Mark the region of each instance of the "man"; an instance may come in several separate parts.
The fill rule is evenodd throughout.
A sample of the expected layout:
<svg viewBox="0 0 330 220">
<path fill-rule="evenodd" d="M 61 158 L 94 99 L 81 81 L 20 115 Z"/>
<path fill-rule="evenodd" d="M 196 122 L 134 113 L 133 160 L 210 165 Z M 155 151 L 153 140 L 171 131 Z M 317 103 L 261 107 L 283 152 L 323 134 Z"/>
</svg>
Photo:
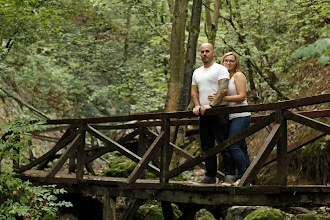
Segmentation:
<svg viewBox="0 0 330 220">
<path fill-rule="evenodd" d="M 204 64 L 194 71 L 192 78 L 191 94 L 191 98 L 195 105 L 193 112 L 196 116 L 200 116 L 199 121 L 199 126 L 201 146 L 203 151 L 207 151 L 215 146 L 215 139 L 218 144 L 228 138 L 228 134 L 229 122 L 228 115 L 223 115 L 205 116 L 205 110 L 213 107 L 222 105 L 224 96 L 228 86 L 229 78 L 229 73 L 226 67 L 214 62 L 215 53 L 213 45 L 209 43 L 203 43 L 201 47 L 200 55 Z M 201 183 L 211 184 L 216 183 L 217 163 L 217 157 L 215 155 L 205 160 L 206 168 L 206 172 L 200 182 Z M 210 104 L 208 100 L 208 95 L 213 94 L 216 93 L 214 98 Z"/>
</svg>

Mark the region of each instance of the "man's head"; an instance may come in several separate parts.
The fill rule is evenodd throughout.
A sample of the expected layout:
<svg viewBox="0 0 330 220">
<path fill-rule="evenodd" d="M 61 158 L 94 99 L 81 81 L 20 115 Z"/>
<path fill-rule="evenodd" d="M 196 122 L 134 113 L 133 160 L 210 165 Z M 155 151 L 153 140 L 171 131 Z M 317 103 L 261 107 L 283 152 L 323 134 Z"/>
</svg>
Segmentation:
<svg viewBox="0 0 330 220">
<path fill-rule="evenodd" d="M 201 46 L 200 55 L 204 64 L 204 67 L 209 67 L 214 64 L 214 59 L 215 53 L 213 45 L 209 43 L 203 43 Z"/>
</svg>

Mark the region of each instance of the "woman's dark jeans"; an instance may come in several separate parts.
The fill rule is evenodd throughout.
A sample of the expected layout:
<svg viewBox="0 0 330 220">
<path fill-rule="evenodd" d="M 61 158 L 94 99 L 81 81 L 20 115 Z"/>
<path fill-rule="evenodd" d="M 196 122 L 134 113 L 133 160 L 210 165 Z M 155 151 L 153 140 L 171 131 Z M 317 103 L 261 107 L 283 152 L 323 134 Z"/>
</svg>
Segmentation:
<svg viewBox="0 0 330 220">
<path fill-rule="evenodd" d="M 245 139 L 244 139 L 227 148 L 221 152 L 223 158 L 225 179 L 235 179 L 236 173 L 236 168 L 238 172 L 237 179 L 241 179 L 243 175 L 249 166 L 250 165 L 250 161 L 247 149 L 247 145 Z M 234 136 L 249 127 L 251 118 L 249 115 L 245 117 L 241 117 L 235 118 L 229 121 L 229 138 Z"/>
</svg>

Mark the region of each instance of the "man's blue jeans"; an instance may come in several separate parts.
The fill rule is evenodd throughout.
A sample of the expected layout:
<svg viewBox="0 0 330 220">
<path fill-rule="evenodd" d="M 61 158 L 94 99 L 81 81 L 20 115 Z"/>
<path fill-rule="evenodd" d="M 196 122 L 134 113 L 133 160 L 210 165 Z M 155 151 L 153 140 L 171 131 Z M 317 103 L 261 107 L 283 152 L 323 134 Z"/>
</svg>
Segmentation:
<svg viewBox="0 0 330 220">
<path fill-rule="evenodd" d="M 247 145 L 245 139 L 244 139 L 227 148 L 221 152 L 223 158 L 225 179 L 236 179 L 236 168 L 238 172 L 237 179 L 241 179 L 243 175 L 249 166 L 250 165 L 250 161 L 247 149 Z M 249 115 L 245 117 L 241 117 L 235 118 L 229 121 L 229 138 L 234 136 L 238 134 L 245 129 L 249 127 L 251 118 Z"/>
</svg>

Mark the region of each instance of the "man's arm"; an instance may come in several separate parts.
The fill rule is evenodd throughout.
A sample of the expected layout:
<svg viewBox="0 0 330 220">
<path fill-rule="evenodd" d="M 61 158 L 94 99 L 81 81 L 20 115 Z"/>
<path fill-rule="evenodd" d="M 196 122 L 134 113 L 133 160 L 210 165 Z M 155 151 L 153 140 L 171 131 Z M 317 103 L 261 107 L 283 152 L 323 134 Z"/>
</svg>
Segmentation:
<svg viewBox="0 0 330 220">
<path fill-rule="evenodd" d="M 191 88 L 191 99 L 193 102 L 195 106 L 193 109 L 193 113 L 198 116 L 200 114 L 200 110 L 201 106 L 199 100 L 199 91 L 197 85 L 192 85 Z"/>
<path fill-rule="evenodd" d="M 230 79 L 220 79 L 218 82 L 218 89 L 215 95 L 213 100 L 210 102 L 210 106 L 212 106 L 212 107 L 220 105 L 222 103 L 227 91 L 229 80 Z"/>
</svg>

